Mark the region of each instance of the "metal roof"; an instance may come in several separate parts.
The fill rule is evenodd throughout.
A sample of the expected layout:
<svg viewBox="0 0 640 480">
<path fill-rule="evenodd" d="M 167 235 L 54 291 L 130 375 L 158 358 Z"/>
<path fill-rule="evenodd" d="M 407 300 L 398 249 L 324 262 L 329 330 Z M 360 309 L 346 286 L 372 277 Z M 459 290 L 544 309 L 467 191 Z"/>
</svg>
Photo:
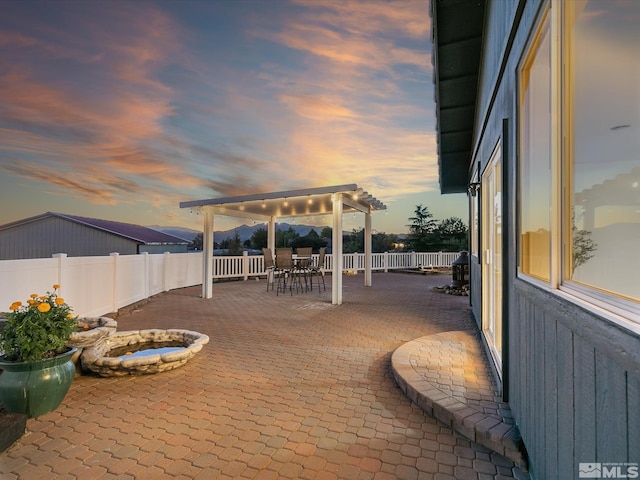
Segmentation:
<svg viewBox="0 0 640 480">
<path fill-rule="evenodd" d="M 432 59 L 433 65 L 434 97 L 436 105 L 439 174 L 441 193 L 463 193 L 467 191 L 469 175 L 469 168 L 472 159 L 474 127 L 485 9 L 485 0 L 431 0 L 432 34 L 433 50 Z"/>
<path fill-rule="evenodd" d="M 38 221 L 51 217 L 57 217 L 94 228 L 116 235 L 127 238 L 140 243 L 149 245 L 158 244 L 189 244 L 186 240 L 163 233 L 143 226 L 107 220 L 84 217 L 51 212 L 48 212 L 37 216 L 31 217 L 0 226 L 0 230 L 10 229 L 16 226 Z"/>
<path fill-rule="evenodd" d="M 247 195 L 181 202 L 179 207 L 183 208 L 214 207 L 214 214 L 267 220 L 272 217 L 289 217 L 332 214 L 332 199 L 334 194 L 342 194 L 346 200 L 343 212 L 386 210 L 387 206 L 355 184 L 342 185 L 254 194 Z"/>
</svg>

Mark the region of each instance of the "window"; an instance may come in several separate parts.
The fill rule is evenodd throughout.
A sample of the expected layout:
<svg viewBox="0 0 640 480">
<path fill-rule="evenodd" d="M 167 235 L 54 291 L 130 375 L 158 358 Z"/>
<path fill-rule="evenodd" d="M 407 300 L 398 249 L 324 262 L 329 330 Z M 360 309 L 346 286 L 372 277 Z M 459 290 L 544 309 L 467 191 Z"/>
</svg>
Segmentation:
<svg viewBox="0 0 640 480">
<path fill-rule="evenodd" d="M 520 76 L 520 162 L 519 166 L 520 208 L 520 272 L 546 281 L 550 280 L 550 238 L 551 143 L 551 58 L 549 17 L 546 13 L 537 34 L 532 40 L 529 52 L 522 65 Z"/>
<path fill-rule="evenodd" d="M 557 288 L 622 318 L 640 320 L 640 144 L 640 30 L 637 26 L 640 18 L 640 2 L 633 0 L 610 0 L 552 1 L 554 7 L 543 13 L 518 70 L 519 100 L 518 174 L 519 188 L 519 276 L 545 282 L 551 288 Z"/>
<path fill-rule="evenodd" d="M 565 229 L 572 240 L 566 242 L 565 279 L 634 300 L 640 300 L 640 256 L 637 249 L 640 244 L 640 82 L 640 30 L 637 23 L 640 18 L 640 3 L 636 1 L 612 2 L 605 0 L 591 0 L 580 2 L 566 2 L 564 49 L 566 70 L 564 84 L 567 108 L 565 127 L 567 138 L 565 147 L 566 167 L 569 197 L 566 202 Z"/>
</svg>

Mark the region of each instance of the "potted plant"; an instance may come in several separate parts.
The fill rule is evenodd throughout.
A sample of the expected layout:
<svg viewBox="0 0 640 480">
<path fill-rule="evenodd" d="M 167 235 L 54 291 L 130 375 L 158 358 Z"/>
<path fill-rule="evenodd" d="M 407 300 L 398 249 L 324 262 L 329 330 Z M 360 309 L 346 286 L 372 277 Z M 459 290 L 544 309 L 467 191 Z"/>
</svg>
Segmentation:
<svg viewBox="0 0 640 480">
<path fill-rule="evenodd" d="M 76 348 L 67 346 L 71 334 L 76 328 L 76 319 L 71 313 L 71 309 L 57 293 L 60 285 L 53 285 L 53 292 L 49 292 L 45 295 L 32 294 L 25 304 L 19 301 L 12 303 L 3 328 L 0 334 L 0 392 L 0 400 L 7 411 L 15 413 L 24 413 L 31 417 L 36 417 L 54 410 L 59 406 L 67 392 L 75 374 L 75 368 L 71 358 Z"/>
</svg>

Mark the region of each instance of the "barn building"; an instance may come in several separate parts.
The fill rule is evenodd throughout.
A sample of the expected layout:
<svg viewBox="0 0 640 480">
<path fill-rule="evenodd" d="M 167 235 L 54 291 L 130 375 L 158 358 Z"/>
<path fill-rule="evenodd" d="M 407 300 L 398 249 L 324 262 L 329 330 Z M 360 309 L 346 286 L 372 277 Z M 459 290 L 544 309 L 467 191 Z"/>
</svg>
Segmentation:
<svg viewBox="0 0 640 480">
<path fill-rule="evenodd" d="M 187 253 L 188 241 L 143 226 L 107 220 L 48 212 L 40 215 L 20 220 L 0 226 L 0 260 L 39 258 L 49 257 L 57 253 L 65 253 L 69 256 L 103 256 L 115 252 L 124 255 L 144 253 Z"/>
</svg>

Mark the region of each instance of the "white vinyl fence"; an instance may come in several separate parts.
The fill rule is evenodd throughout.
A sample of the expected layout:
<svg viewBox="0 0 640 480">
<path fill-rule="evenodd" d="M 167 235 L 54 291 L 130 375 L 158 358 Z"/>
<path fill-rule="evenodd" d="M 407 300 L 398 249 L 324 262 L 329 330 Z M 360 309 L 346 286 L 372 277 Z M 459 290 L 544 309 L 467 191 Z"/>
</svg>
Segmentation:
<svg viewBox="0 0 640 480">
<path fill-rule="evenodd" d="M 33 292 L 43 296 L 55 284 L 62 285 L 59 294 L 74 310 L 74 314 L 86 317 L 97 316 L 116 311 L 121 308 L 164 291 L 202 284 L 202 253 L 189 253 L 122 255 L 114 253 L 109 256 L 89 257 L 69 257 L 65 254 L 57 254 L 49 258 L 0 261 L 0 312 L 6 311 L 14 301 L 26 301 Z M 458 256 L 455 252 L 413 252 L 409 253 L 373 253 L 372 270 L 379 271 L 425 267 L 449 267 Z M 214 279 L 233 278 L 245 279 L 265 275 L 263 256 L 250 256 L 246 254 L 239 256 L 214 256 Z M 344 270 L 363 271 L 365 262 L 364 253 L 343 254 Z M 332 255 L 326 255 L 324 268 L 329 271 L 332 267 Z"/>
</svg>

